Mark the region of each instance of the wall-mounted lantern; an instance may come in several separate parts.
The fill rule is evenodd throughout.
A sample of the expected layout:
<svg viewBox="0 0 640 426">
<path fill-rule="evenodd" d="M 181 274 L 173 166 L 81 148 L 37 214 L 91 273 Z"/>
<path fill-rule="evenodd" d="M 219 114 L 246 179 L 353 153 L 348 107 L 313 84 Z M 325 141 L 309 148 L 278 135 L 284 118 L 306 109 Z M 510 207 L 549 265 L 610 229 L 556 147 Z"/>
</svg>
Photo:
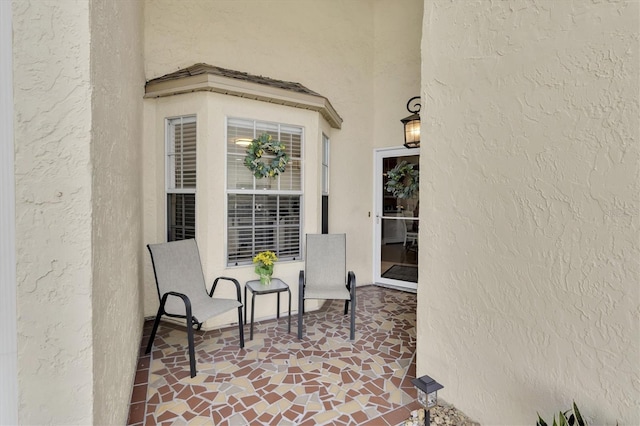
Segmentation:
<svg viewBox="0 0 640 426">
<path fill-rule="evenodd" d="M 418 398 L 418 402 L 424 407 L 425 413 L 425 419 L 424 426 L 430 426 L 430 409 L 437 405 L 437 391 L 445 387 L 427 375 L 426 375 L 412 380 L 412 384 L 417 388 Z"/>
<path fill-rule="evenodd" d="M 421 125 L 419 112 L 421 108 L 420 97 L 418 96 L 410 99 L 407 104 L 407 110 L 413 114 L 401 120 L 404 125 L 405 142 L 404 145 L 407 148 L 420 148 L 420 141 Z"/>
</svg>

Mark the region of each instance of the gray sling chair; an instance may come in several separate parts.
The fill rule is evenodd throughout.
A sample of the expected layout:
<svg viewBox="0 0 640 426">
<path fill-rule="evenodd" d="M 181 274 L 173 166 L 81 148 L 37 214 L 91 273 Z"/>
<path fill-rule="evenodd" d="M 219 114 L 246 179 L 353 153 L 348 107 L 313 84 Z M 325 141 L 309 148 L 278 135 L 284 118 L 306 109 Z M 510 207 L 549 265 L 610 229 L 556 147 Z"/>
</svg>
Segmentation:
<svg viewBox="0 0 640 426">
<path fill-rule="evenodd" d="M 304 301 L 308 299 L 336 299 L 345 300 L 345 306 L 344 315 L 348 313 L 349 303 L 351 302 L 351 313 L 350 340 L 354 340 L 355 336 L 356 279 L 353 271 L 346 272 L 346 234 L 306 234 L 306 247 L 305 270 L 301 270 L 299 274 L 298 334 L 298 339 L 302 339 L 304 307 Z"/>
<path fill-rule="evenodd" d="M 187 333 L 189 350 L 191 378 L 196 376 L 196 370 L 193 329 L 194 324 L 200 330 L 202 323 L 211 318 L 236 308 L 238 309 L 238 317 L 240 348 L 244 347 L 244 341 L 242 311 L 242 302 L 239 282 L 233 278 L 223 277 L 216 278 L 208 295 L 207 292 L 198 249 L 195 239 L 190 239 L 165 243 L 147 245 L 150 252 L 160 304 L 149 341 L 145 353 L 150 353 L 158 326 L 162 315 L 177 318 L 185 318 L 187 322 Z M 219 280 L 229 281 L 235 284 L 237 296 L 237 300 L 233 299 L 212 298 Z"/>
</svg>

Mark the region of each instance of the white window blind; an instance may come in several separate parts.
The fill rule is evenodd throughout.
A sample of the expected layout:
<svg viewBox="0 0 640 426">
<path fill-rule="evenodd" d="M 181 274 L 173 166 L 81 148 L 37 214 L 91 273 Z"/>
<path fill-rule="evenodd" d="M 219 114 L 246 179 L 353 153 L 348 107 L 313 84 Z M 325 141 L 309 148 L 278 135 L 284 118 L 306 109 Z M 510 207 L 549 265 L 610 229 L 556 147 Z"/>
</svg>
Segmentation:
<svg viewBox="0 0 640 426">
<path fill-rule="evenodd" d="M 227 124 L 227 257 L 228 265 L 238 265 L 251 263 L 253 258 L 259 251 L 272 250 L 282 260 L 300 259 L 301 250 L 302 152 L 303 130 L 299 127 L 229 117 Z M 290 159 L 285 172 L 274 178 L 256 179 L 251 172 L 244 164 L 247 143 L 264 133 L 271 135 L 273 139 L 282 142 Z M 264 154 L 263 160 L 268 161 L 274 157 Z"/>
<path fill-rule="evenodd" d="M 172 241 L 195 238 L 195 211 L 196 171 L 196 136 L 197 126 L 195 116 L 186 116 L 167 120 L 167 142 L 166 147 L 167 159 L 166 163 L 167 173 L 167 219 L 168 241 Z"/>
</svg>

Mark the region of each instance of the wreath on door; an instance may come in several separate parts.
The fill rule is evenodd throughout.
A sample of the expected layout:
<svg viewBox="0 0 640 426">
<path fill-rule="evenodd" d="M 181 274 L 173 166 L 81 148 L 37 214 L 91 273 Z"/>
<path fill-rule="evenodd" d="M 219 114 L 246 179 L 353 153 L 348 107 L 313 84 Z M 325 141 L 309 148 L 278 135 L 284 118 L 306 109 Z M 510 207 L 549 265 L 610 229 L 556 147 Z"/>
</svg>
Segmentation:
<svg viewBox="0 0 640 426">
<path fill-rule="evenodd" d="M 392 194 L 396 198 L 401 198 L 406 199 L 414 197 L 419 191 L 419 170 L 416 169 L 415 164 L 402 161 L 389 171 L 387 173 L 386 191 Z"/>
<path fill-rule="evenodd" d="M 252 173 L 258 179 L 267 177 L 274 178 L 280 174 L 285 172 L 287 163 L 289 162 L 289 157 L 285 150 L 285 145 L 279 141 L 275 141 L 269 134 L 265 133 L 257 138 L 252 140 L 251 144 L 247 147 L 246 156 L 244 160 L 244 164 Z M 270 161 L 262 158 L 265 154 L 275 156 Z"/>
</svg>

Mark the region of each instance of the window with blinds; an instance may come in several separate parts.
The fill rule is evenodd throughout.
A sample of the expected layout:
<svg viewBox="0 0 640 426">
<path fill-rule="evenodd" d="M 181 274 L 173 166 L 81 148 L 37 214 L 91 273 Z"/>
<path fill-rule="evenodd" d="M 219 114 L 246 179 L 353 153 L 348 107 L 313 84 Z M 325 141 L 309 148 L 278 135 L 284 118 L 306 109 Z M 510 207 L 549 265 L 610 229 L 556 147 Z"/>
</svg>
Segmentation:
<svg viewBox="0 0 640 426">
<path fill-rule="evenodd" d="M 322 136 L 322 162 L 321 166 L 322 170 L 322 195 L 325 196 L 329 194 L 329 156 L 330 142 L 328 137 L 323 133 Z"/>
<path fill-rule="evenodd" d="M 261 251 L 269 250 L 275 252 L 280 260 L 292 260 L 299 259 L 301 255 L 302 179 L 302 152 L 303 130 L 299 127 L 243 119 L 229 118 L 227 122 L 227 257 L 228 265 L 238 265 L 251 263 L 254 256 Z M 255 138 L 264 133 L 271 135 L 273 139 L 284 143 L 286 151 L 290 158 L 284 173 L 275 178 L 256 179 L 244 163 L 247 145 Z M 263 161 L 269 161 L 274 157 L 264 154 Z"/>
<path fill-rule="evenodd" d="M 167 222 L 168 241 L 172 241 L 195 238 L 195 208 L 196 176 L 196 116 L 186 116 L 166 120 L 166 166 L 167 186 L 166 190 L 167 196 Z"/>
<path fill-rule="evenodd" d="M 329 202 L 329 171 L 330 149 L 330 140 L 323 132 L 322 137 L 322 162 L 321 166 L 322 172 L 322 186 L 321 205 L 322 211 L 321 218 L 322 234 L 328 234 L 329 232 L 328 216 Z"/>
</svg>

